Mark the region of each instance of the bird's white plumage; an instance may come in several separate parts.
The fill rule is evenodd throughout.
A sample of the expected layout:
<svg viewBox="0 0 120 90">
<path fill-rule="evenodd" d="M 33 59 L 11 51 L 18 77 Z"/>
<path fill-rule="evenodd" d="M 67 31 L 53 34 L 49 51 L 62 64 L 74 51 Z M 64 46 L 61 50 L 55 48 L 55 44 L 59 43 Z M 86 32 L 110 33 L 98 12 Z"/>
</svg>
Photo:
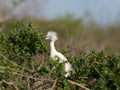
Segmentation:
<svg viewBox="0 0 120 90">
<path fill-rule="evenodd" d="M 49 40 L 54 41 L 58 39 L 57 36 L 56 32 L 50 31 L 47 33 L 46 39 L 51 39 Z"/>
<path fill-rule="evenodd" d="M 65 73 L 66 71 L 65 77 L 66 77 L 70 76 L 70 72 L 72 69 L 71 64 L 68 62 L 66 57 L 62 54 L 56 50 L 54 45 L 56 40 L 58 39 L 57 36 L 56 32 L 50 31 L 47 33 L 46 39 L 47 39 L 51 40 L 50 45 L 51 50 L 50 53 L 50 57 L 54 60 L 59 60 L 57 59 L 61 60 L 58 62 L 62 63 L 65 62 Z"/>
</svg>

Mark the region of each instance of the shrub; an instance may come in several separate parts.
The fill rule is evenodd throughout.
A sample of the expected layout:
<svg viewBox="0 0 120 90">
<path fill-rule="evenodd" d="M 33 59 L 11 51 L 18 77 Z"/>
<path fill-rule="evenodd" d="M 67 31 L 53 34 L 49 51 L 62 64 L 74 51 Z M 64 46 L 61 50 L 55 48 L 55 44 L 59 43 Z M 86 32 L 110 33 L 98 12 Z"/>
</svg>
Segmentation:
<svg viewBox="0 0 120 90">
<path fill-rule="evenodd" d="M 71 62 L 72 63 L 74 68 L 72 73 L 73 73 L 71 77 L 70 78 L 75 81 L 80 83 L 84 83 L 84 84 L 88 85 L 89 88 L 93 90 L 119 90 L 120 88 L 120 80 L 119 82 L 120 76 L 120 55 L 108 54 L 102 52 L 98 53 L 94 51 L 89 54 L 81 53 L 78 57 L 70 58 Z"/>
<path fill-rule="evenodd" d="M 64 77 L 65 72 L 64 69 L 64 65 L 56 60 L 56 61 L 50 59 L 47 53 L 47 47 L 44 40 L 43 33 L 39 32 L 35 29 L 31 23 L 25 24 L 20 24 L 16 21 L 13 25 L 13 29 L 7 34 L 0 32 L 0 89 L 3 90 L 45 90 L 49 89 L 56 90 L 90 90 L 88 89 L 95 90 L 120 90 L 120 55 L 113 54 L 109 54 L 102 52 L 98 53 L 95 51 L 90 52 L 92 53 L 87 54 L 84 52 L 79 52 L 81 53 L 77 56 L 72 57 L 68 57 L 69 62 L 72 64 L 73 69 L 71 73 L 71 76 L 67 78 Z M 44 59 L 45 60 L 41 60 L 38 62 L 34 62 L 36 58 L 33 58 L 34 55 L 39 54 L 44 54 L 45 52 Z"/>
<path fill-rule="evenodd" d="M 7 40 L 6 47 L 7 51 L 7 55 L 10 60 L 16 61 L 20 64 L 24 62 L 26 60 L 30 60 L 32 56 L 38 54 L 42 54 L 46 52 L 47 50 L 47 48 L 44 40 L 43 33 L 42 33 L 38 31 L 33 27 L 31 23 L 21 25 L 20 26 L 18 22 L 16 22 L 13 24 L 13 28 L 8 35 Z"/>
<path fill-rule="evenodd" d="M 5 34 L 2 32 L 0 32 L 0 53 L 3 53 L 4 51 L 4 47 L 5 49 L 4 45 L 5 47 L 6 38 Z"/>
</svg>

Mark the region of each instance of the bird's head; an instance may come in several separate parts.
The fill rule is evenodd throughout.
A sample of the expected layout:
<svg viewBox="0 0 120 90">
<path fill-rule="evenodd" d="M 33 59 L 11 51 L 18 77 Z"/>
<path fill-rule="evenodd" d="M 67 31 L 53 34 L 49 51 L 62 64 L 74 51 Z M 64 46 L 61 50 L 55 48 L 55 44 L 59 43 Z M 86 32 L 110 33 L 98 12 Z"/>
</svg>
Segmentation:
<svg viewBox="0 0 120 90">
<path fill-rule="evenodd" d="M 46 39 L 53 41 L 57 40 L 58 39 L 57 36 L 56 32 L 52 31 L 48 31 L 47 36 L 46 34 Z"/>
</svg>

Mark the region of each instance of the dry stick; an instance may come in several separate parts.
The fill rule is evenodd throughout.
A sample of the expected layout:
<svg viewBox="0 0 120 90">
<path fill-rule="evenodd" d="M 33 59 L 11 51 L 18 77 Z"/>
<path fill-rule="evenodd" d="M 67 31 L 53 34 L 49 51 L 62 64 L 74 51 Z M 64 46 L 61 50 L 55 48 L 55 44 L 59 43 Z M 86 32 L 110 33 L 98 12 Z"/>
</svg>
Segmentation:
<svg viewBox="0 0 120 90">
<path fill-rule="evenodd" d="M 4 82 L 2 81 L 1 79 L 0 84 Z M 0 90 L 1 90 L 1 89 L 0 88 Z"/>
<path fill-rule="evenodd" d="M 40 65 L 37 70 L 40 70 L 44 62 L 43 60 L 42 63 Z"/>
<path fill-rule="evenodd" d="M 7 83 L 5 84 L 11 85 L 17 90 L 19 90 L 17 86 L 12 82 L 8 82 L 3 79 L 2 82 Z"/>
<path fill-rule="evenodd" d="M 80 42 L 81 42 L 85 33 L 85 32 L 86 31 L 82 30 L 80 39 L 78 43 L 72 48 L 74 48 L 78 47 L 79 43 Z"/>
<path fill-rule="evenodd" d="M 4 70 L 4 69 L 11 69 L 9 68 L 10 67 L 0 66 L 0 67 L 0 68 Z M 10 70 L 15 70 L 17 69 L 12 69 Z"/>
<path fill-rule="evenodd" d="M 26 75 L 15 72 L 9 72 L 12 74 L 23 77 L 32 79 L 37 80 L 45 80 L 53 82 L 56 80 L 45 79 L 42 79 L 31 76 L 33 75 L 29 76 L 31 75 Z M 6 69 L 8 68 L 4 67 L 0 66 L 0 68 Z M 5 72 L 1 71 L 0 72 L 4 73 Z"/>
<path fill-rule="evenodd" d="M 45 89 L 48 90 L 54 90 L 55 87 L 58 79 L 55 79 L 55 81 L 52 86 L 51 88 Z"/>
<path fill-rule="evenodd" d="M 34 83 L 32 87 L 32 89 L 36 89 L 35 88 L 40 86 L 41 84 L 42 86 L 43 81 L 38 81 Z"/>
<path fill-rule="evenodd" d="M 96 71 L 101 77 L 104 77 L 94 65 L 93 66 L 93 67 Z"/>
<path fill-rule="evenodd" d="M 23 77 L 25 77 L 29 79 L 29 78 L 32 79 L 36 80 L 45 81 L 46 80 L 47 81 L 54 82 L 53 86 L 51 87 L 54 88 L 57 82 L 57 79 L 54 80 L 42 78 L 36 78 L 32 76 L 25 75 L 14 72 L 12 72 L 12 74 L 17 75 Z"/>
<path fill-rule="evenodd" d="M 57 78 L 53 84 L 52 89 L 54 89 L 57 82 Z"/>
<path fill-rule="evenodd" d="M 44 79 L 46 78 L 42 79 L 44 78 L 38 78 L 31 76 L 33 75 L 30 76 L 21 74 L 14 72 L 12 72 L 12 74 L 20 76 L 27 78 L 33 79 L 36 80 L 42 80 L 46 81 L 44 80 L 54 82 L 56 80 Z"/>
<path fill-rule="evenodd" d="M 12 72 L 12 74 L 17 75 L 19 76 L 28 78 L 36 80 L 44 80 L 45 82 L 45 80 L 53 82 L 56 82 L 53 84 L 53 88 L 56 84 L 57 82 L 57 78 L 56 80 L 44 79 L 42 77 L 42 79 L 31 76 L 21 74 L 14 72 Z M 80 84 L 76 82 L 69 80 L 67 81 L 70 83 L 76 85 L 86 90 L 90 90 L 91 89 L 87 88 L 82 84 Z M 17 88 L 13 83 L 7 82 L 8 83 L 13 85 L 16 89 L 17 90 L 19 90 Z M 5 82 L 5 81 L 4 80 L 4 82 Z"/>
<path fill-rule="evenodd" d="M 80 84 L 76 82 L 69 80 L 67 81 L 70 83 L 76 85 L 86 90 L 90 90 L 90 89 L 86 87 L 82 84 Z"/>
<path fill-rule="evenodd" d="M 6 58 L 6 61 L 10 62 L 10 63 L 15 65 L 18 66 L 18 67 L 28 71 L 33 72 L 33 70 L 27 69 L 20 66 L 14 62 L 10 61 L 12 60 L 7 60 L 9 59 L 4 56 L 5 55 L 0 54 L 5 60 Z"/>
<path fill-rule="evenodd" d="M 30 88 L 30 81 L 28 77 L 27 80 L 27 84 L 28 90 L 32 90 Z"/>
<path fill-rule="evenodd" d="M 40 70 L 44 63 L 45 57 L 44 58 L 44 54 L 43 52 L 42 59 L 43 59 L 41 64 L 39 66 L 37 70 Z M 39 60 L 42 58 L 38 57 Z"/>
</svg>

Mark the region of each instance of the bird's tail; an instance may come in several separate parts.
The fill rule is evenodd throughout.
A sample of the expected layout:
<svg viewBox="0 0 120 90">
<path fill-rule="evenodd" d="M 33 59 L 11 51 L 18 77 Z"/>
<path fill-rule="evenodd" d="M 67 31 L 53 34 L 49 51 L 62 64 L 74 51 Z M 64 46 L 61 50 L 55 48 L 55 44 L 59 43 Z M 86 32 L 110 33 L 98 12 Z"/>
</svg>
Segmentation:
<svg viewBox="0 0 120 90">
<path fill-rule="evenodd" d="M 65 77 L 71 76 L 70 75 L 71 70 L 72 72 L 72 67 L 70 63 L 68 62 L 66 62 L 65 65 L 65 73 L 66 71 Z"/>
</svg>

